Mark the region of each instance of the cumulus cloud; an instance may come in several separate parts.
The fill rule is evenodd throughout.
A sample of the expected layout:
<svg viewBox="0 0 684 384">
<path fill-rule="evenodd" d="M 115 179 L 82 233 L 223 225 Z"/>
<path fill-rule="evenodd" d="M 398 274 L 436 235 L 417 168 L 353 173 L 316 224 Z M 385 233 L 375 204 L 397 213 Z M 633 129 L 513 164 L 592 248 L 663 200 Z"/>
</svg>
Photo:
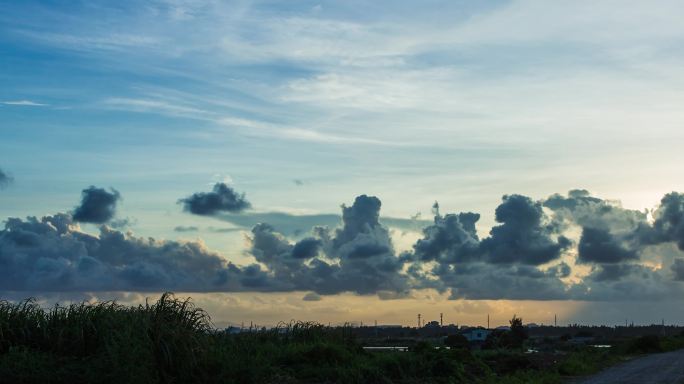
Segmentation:
<svg viewBox="0 0 684 384">
<path fill-rule="evenodd" d="M 536 201 L 522 195 L 506 195 L 495 211 L 496 225 L 482 238 L 475 227 L 481 215 L 471 212 L 441 214 L 438 204 L 433 207 L 434 221 L 423 229 L 423 234 L 410 251 L 399 253 L 395 250 L 390 233 L 380 218 L 382 203 L 377 197 L 364 195 L 357 196 L 351 205 L 342 205 L 341 214 L 330 226 L 314 225 L 295 241 L 267 222 L 256 223 L 247 234 L 248 246 L 246 252 L 253 260 L 252 264 L 236 265 L 210 250 L 199 241 L 183 242 L 140 238 L 103 224 L 96 235 L 81 232 L 76 215 L 85 215 L 92 222 L 111 220 L 119 193 L 91 187 L 83 191 L 82 205 L 71 215 L 66 213 L 40 218 L 8 219 L 0 235 L 0 291 L 84 291 L 93 292 L 170 290 L 212 292 L 250 291 L 269 292 L 309 292 L 302 300 L 318 300 L 321 296 L 349 292 L 364 295 L 374 294 L 383 300 L 409 297 L 413 289 L 429 288 L 448 293 L 451 299 L 470 299 L 599 300 L 652 299 L 684 292 L 684 254 L 673 244 L 681 244 L 684 196 L 676 193 L 666 194 L 649 223 L 643 212 L 624 209 L 617 203 L 594 197 L 582 189 Z M 178 232 L 200 231 L 198 227 L 178 225 L 174 230 Z M 671 250 L 667 256 L 654 255 L 661 247 Z"/>
<path fill-rule="evenodd" d="M 453 264 L 462 261 L 478 258 L 480 255 L 480 242 L 475 228 L 475 224 L 480 218 L 480 214 L 470 213 L 448 214 L 444 216 L 436 215 L 434 220 L 434 224 L 427 227 L 423 230 L 424 237 L 418 240 L 414 246 L 415 255 L 422 261 L 427 261 L 436 260 L 442 263 L 446 263 Z"/>
<path fill-rule="evenodd" d="M 503 196 L 503 203 L 496 208 L 495 214 L 496 221 L 503 224 L 493 227 L 490 233 L 490 237 L 483 240 L 481 246 L 490 262 L 497 263 L 509 263 L 516 262 L 533 265 L 539 265 L 557 259 L 563 250 L 571 244 L 567 238 L 560 236 L 556 239 L 552 237 L 557 232 L 552 224 L 545 223 L 541 203 L 533 202 L 530 198 L 519 195 Z"/>
<path fill-rule="evenodd" d="M 611 234 L 608 230 L 586 227 L 583 228 L 578 248 L 579 262 L 609 263 L 618 263 L 631 260 L 638 259 L 638 255 L 634 250 L 628 249 L 622 244 L 620 240 Z"/>
<path fill-rule="evenodd" d="M 622 208 L 618 202 L 600 199 L 583 190 L 572 190 L 565 196 L 557 194 L 537 202 L 519 195 L 506 195 L 495 212 L 495 218 L 500 224 L 492 228 L 488 236 L 480 240 L 475 227 L 480 215 L 474 213 L 440 214 L 438 203 L 432 208 L 435 215 L 434 223 L 423 230 L 423 237 L 415 243 L 413 252 L 405 255 L 413 261 L 407 269 L 414 287 L 429 288 L 451 292 L 451 298 L 492 299 L 566 299 L 595 300 L 655 297 L 659 294 L 681 292 L 682 288 L 675 282 L 680 272 L 680 262 L 664 256 L 652 258 L 650 265 L 642 263 L 641 256 L 649 246 L 678 241 L 683 215 L 682 196 L 674 193 L 666 195 L 654 215 L 656 219 L 653 225 L 649 224 L 646 213 Z M 575 263 L 592 267 L 589 275 L 567 280 L 573 273 Z M 582 234 L 574 242 L 570 237 L 573 232 Z M 664 269 L 652 267 L 662 263 L 671 268 Z"/>
<path fill-rule="evenodd" d="M 182 204 L 184 210 L 191 213 L 199 215 L 213 215 L 222 212 L 238 213 L 251 208 L 251 203 L 245 199 L 245 194 L 238 194 L 235 190 L 224 183 L 220 182 L 215 184 L 211 192 L 201 192 L 195 193 L 188 197 L 178 200 Z"/>
<path fill-rule="evenodd" d="M 677 243 L 679 249 L 684 250 L 684 194 L 673 192 L 664 196 L 659 207 L 655 213 L 655 220 L 653 227 L 656 241 L 672 241 Z"/>
<path fill-rule="evenodd" d="M 32 217 L 25 219 L 9 218 L 0 234 L 0 289 L 15 291 L 27 290 L 54 291 L 160 291 L 167 290 L 190 291 L 220 291 L 243 290 L 251 281 L 263 279 L 266 273 L 257 266 L 238 267 L 210 251 L 200 242 L 161 241 L 150 238 L 139 238 L 102 225 L 97 236 L 84 233 L 69 214 L 57 214 L 39 219 Z"/>
<path fill-rule="evenodd" d="M 112 219 L 115 213 L 117 203 L 121 198 L 120 193 L 114 189 L 107 190 L 93 186 L 82 190 L 82 197 L 80 205 L 75 208 L 73 214 L 73 219 L 79 222 L 101 224 L 106 222 Z"/>
<path fill-rule="evenodd" d="M 307 290 L 323 295 L 344 292 L 354 292 L 360 294 L 376 294 L 380 292 L 405 292 L 410 288 L 407 276 L 402 271 L 404 260 L 395 254 L 387 228 L 379 224 L 380 200 L 372 196 L 361 195 L 357 197 L 352 205 L 342 207 L 342 226 L 334 231 L 324 227 L 312 228 L 312 235 L 293 244 L 269 225 L 264 223 L 256 225 L 252 230 L 250 252 L 258 262 L 265 264 L 269 270 L 273 272 L 275 278 L 296 290 Z"/>
<path fill-rule="evenodd" d="M 2 189 L 6 187 L 13 182 L 13 178 L 11 176 L 1 169 L 0 170 L 0 189 Z"/>
</svg>

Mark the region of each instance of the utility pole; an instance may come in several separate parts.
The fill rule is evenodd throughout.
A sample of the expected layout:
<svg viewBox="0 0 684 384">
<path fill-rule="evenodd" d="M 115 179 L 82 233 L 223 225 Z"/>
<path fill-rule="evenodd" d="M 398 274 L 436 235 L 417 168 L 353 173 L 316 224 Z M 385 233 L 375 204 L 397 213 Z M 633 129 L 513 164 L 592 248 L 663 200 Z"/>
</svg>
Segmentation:
<svg viewBox="0 0 684 384">
<path fill-rule="evenodd" d="M 491 315 L 487 314 L 487 329 L 490 329 L 490 316 Z"/>
<path fill-rule="evenodd" d="M 418 328 L 422 327 L 421 326 L 421 314 L 419 314 L 417 315 L 418 321 Z"/>
<path fill-rule="evenodd" d="M 443 327 L 443 313 L 440 313 L 440 326 Z"/>
<path fill-rule="evenodd" d="M 554 314 L 554 327 L 557 327 L 557 316 L 558 315 Z"/>
</svg>

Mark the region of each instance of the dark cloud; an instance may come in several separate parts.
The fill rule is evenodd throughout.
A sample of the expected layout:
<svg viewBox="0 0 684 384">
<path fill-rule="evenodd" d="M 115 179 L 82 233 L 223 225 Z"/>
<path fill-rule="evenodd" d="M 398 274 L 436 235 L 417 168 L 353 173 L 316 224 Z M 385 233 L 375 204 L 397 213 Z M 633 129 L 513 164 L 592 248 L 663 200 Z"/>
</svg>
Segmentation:
<svg viewBox="0 0 684 384">
<path fill-rule="evenodd" d="M 496 208 L 495 215 L 496 221 L 503 224 L 491 228 L 490 237 L 482 240 L 481 248 L 490 262 L 495 263 L 518 263 L 534 265 L 544 264 L 558 258 L 563 250 L 570 246 L 570 241 L 562 235 L 554 239 L 555 229 L 552 225 L 545 223 L 541 203 L 533 202 L 530 198 L 519 195 L 503 196 L 503 203 Z"/>
<path fill-rule="evenodd" d="M 624 246 L 622 241 L 611 234 L 608 230 L 584 227 L 582 233 L 578 247 L 578 261 L 584 263 L 588 262 L 599 263 L 620 263 L 626 261 L 638 259 L 638 255 L 634 250 L 628 249 Z"/>
<path fill-rule="evenodd" d="M 9 218 L 0 234 L 0 290 L 25 291 L 160 291 L 168 290 L 185 291 L 226 291 L 247 290 L 248 284 L 259 280 L 269 282 L 262 285 L 253 284 L 248 287 L 252 290 L 279 290 L 268 277 L 266 272 L 256 265 L 240 267 L 226 261 L 217 254 L 208 250 L 201 242 L 188 242 L 161 241 L 150 238 L 138 238 L 103 225 L 97 237 L 81 232 L 69 214 L 59 214 L 40 218 L 30 217 L 25 220 Z"/>
<path fill-rule="evenodd" d="M 534 265 L 544 264 L 558 258 L 563 250 L 571 244 L 564 236 L 557 236 L 555 226 L 546 223 L 541 204 L 521 195 L 503 196 L 503 203 L 497 207 L 495 219 L 502 224 L 492 228 L 489 237 L 479 241 L 475 226 L 481 215 L 474 213 L 465 213 L 440 215 L 437 202 L 432 210 L 436 213 L 434 224 L 423 229 L 424 237 L 414 245 L 414 251 L 417 258 L 422 261 L 436 260 L 442 263 L 453 264 L 460 262 L 484 261 L 494 264 L 516 263 Z"/>
<path fill-rule="evenodd" d="M 13 182 L 13 178 L 11 176 L 1 169 L 0 170 L 0 189 L 3 189 L 9 185 Z"/>
<path fill-rule="evenodd" d="M 79 222 L 101 224 L 106 222 L 112 219 L 115 213 L 117 203 L 121 198 L 120 193 L 114 189 L 106 190 L 92 186 L 82 191 L 82 197 L 80 205 L 74 209 L 73 215 L 73 219 Z"/>
<path fill-rule="evenodd" d="M 587 190 L 571 190 L 567 196 L 556 194 L 543 201 L 543 205 L 553 211 L 556 225 L 562 230 L 569 225 L 574 226 L 593 228 L 610 232 L 616 237 L 621 238 L 626 241 L 635 236 L 638 231 L 643 231 L 648 225 L 646 212 L 626 209 L 620 206 L 619 202 L 605 200 L 591 196 Z"/>
<path fill-rule="evenodd" d="M 677 258 L 679 259 L 675 259 L 673 265 L 672 263 L 671 269 L 674 274 L 674 279 L 678 281 L 684 281 L 684 258 Z"/>
<path fill-rule="evenodd" d="M 337 248 L 356 238 L 359 234 L 370 233 L 378 229 L 382 231 L 383 227 L 380 226 L 379 219 L 379 214 L 381 206 L 381 202 L 377 197 L 364 195 L 359 195 L 355 200 L 352 207 L 342 206 L 342 215 L 343 227 L 337 231 L 336 237 L 332 244 Z"/>
<path fill-rule="evenodd" d="M 343 206 L 342 227 L 333 231 L 324 227 L 315 227 L 312 231 L 313 237 L 305 238 L 293 244 L 271 226 L 263 223 L 252 228 L 251 247 L 250 252 L 257 261 L 266 265 L 276 279 L 293 289 L 312 291 L 320 295 L 353 292 L 360 294 L 376 294 L 380 292 L 406 292 L 409 288 L 407 276 L 402 273 L 404 262 L 401 258 L 395 255 L 388 230 L 379 223 L 380 199 L 363 195 L 356 198 L 352 207 Z"/>
<path fill-rule="evenodd" d="M 441 215 L 437 203 L 432 211 L 436 213 L 435 223 L 425 228 L 423 238 L 416 242 L 413 253 L 406 255 L 412 262 L 407 271 L 415 287 L 450 291 L 453 298 L 507 299 L 561 299 L 600 300 L 620 297 L 621 290 L 625 293 L 621 298 L 656 297 L 658 292 L 678 292 L 679 288 L 670 286 L 666 275 L 659 271 L 639 264 L 640 232 L 649 232 L 645 213 L 623 209 L 616 203 L 593 197 L 585 190 L 573 190 L 567 196 L 555 195 L 538 203 L 520 195 L 504 196 L 502 204 L 496 209 L 495 218 L 501 224 L 492 228 L 488 237 L 480 240 L 474 227 L 480 215 L 469 213 Z M 579 255 L 575 262 L 594 264 L 591 274 L 579 282 L 563 281 L 573 274 L 571 265 L 559 259 L 574 243 L 564 236 L 565 231 L 572 228 L 584 228 L 577 249 Z M 677 217 L 677 209 L 662 213 L 662 218 Z M 644 287 L 643 295 L 638 293 L 640 285 Z M 542 207 L 551 210 L 548 216 Z M 623 284 L 632 284 L 628 290 Z M 673 223 L 677 219 L 666 219 Z"/>
<path fill-rule="evenodd" d="M 317 256 L 321 248 L 322 244 L 321 240 L 313 238 L 306 238 L 296 243 L 292 250 L 292 257 L 299 259 L 309 259 Z"/>
<path fill-rule="evenodd" d="M 655 239 L 661 241 L 671 241 L 676 243 L 680 250 L 684 250 L 684 194 L 673 192 L 664 196 L 659 207 L 655 213 L 655 220 L 653 226 Z"/>
<path fill-rule="evenodd" d="M 681 283 L 676 282 L 660 270 L 637 264 L 626 264 L 604 264 L 595 266 L 591 274 L 585 277 L 582 284 L 584 288 L 583 292 L 573 292 L 572 298 L 583 300 L 661 300 L 682 295 L 682 288 Z"/>
<path fill-rule="evenodd" d="M 556 271 L 548 272 L 542 271 L 536 267 L 524 265 L 495 265 L 477 262 L 458 266 L 440 266 L 440 270 L 435 273 L 450 291 L 452 299 L 480 299 L 545 300 L 564 299 L 568 298 L 565 285 L 556 275 Z"/>
<path fill-rule="evenodd" d="M 419 260 L 424 261 L 436 260 L 440 262 L 452 264 L 462 261 L 466 261 L 480 257 L 480 242 L 475 228 L 475 224 L 480 218 L 480 214 L 470 213 L 461 213 L 457 214 L 448 214 L 444 216 L 436 215 L 434 220 L 434 224 L 427 227 L 423 230 L 424 237 L 418 241 L 414 246 L 414 251 Z"/>
<path fill-rule="evenodd" d="M 0 291 L 84 291 L 93 292 L 170 290 L 213 292 L 250 291 L 309 292 L 306 301 L 337 293 L 375 294 L 382 299 L 409 297 L 413 289 L 432 288 L 458 299 L 616 300 L 655 299 L 684 293 L 684 257 L 674 244 L 680 243 L 684 197 L 676 193 L 668 194 L 654 213 L 654 222 L 650 223 L 643 212 L 624 209 L 617 203 L 593 197 L 587 191 L 575 190 L 563 196 L 557 194 L 539 202 L 520 195 L 506 195 L 495 211 L 496 224 L 483 239 L 475 228 L 481 215 L 470 212 L 442 214 L 437 203 L 433 206 L 434 221 L 422 230 L 423 235 L 408 252 L 396 253 L 385 218 L 380 218 L 382 203 L 376 196 L 359 195 L 350 206 L 343 205 L 341 215 L 298 216 L 285 214 L 249 214 L 236 228 L 202 228 L 214 232 L 240 230 L 253 220 L 275 218 L 275 223 L 255 222 L 248 234 L 250 265 L 234 265 L 199 242 L 181 242 L 139 238 L 104 225 L 96 236 L 82 232 L 70 214 L 59 214 L 42 218 L 8 219 L 0 235 Z M 293 239 L 283 232 L 296 227 L 302 233 Z M 197 227 L 176 226 L 176 232 L 200 231 Z M 222 214 L 217 217 L 238 222 L 239 215 Z M 661 247 L 672 253 L 662 257 Z M 586 265 L 577 271 L 572 270 L 579 263 Z M 397 219 L 403 224 L 416 221 Z"/>
<path fill-rule="evenodd" d="M 511 299 L 559 299 L 565 297 L 565 285 L 560 279 L 569 276 L 571 272 L 570 266 L 562 262 L 543 270 L 536 266 L 556 260 L 570 243 L 566 238 L 557 235 L 556 229 L 545 216 L 540 203 L 519 195 L 504 196 L 502 204 L 496 209 L 495 218 L 501 224 L 492 228 L 489 237 L 480 240 L 477 233 L 476 224 L 480 217 L 478 213 L 440 214 L 438 202 L 433 205 L 434 223 L 423 230 L 423 238 L 414 243 L 413 262 L 407 270 L 416 287 L 436 289 L 441 292 L 451 291 L 451 298 L 490 299 L 504 298 Z M 437 262 L 432 268 L 425 269 L 425 262 Z"/>
<path fill-rule="evenodd" d="M 605 264 L 607 265 L 602 265 L 595 268 L 589 278 L 589 279 L 597 282 L 612 281 L 618 281 L 624 277 L 634 273 L 640 270 L 640 266 L 633 264 Z"/>
<path fill-rule="evenodd" d="M 293 182 L 296 186 L 303 186 L 304 184 L 304 182 L 302 180 L 298 179 L 294 179 Z"/>
<path fill-rule="evenodd" d="M 251 208 L 250 202 L 246 200 L 244 193 L 240 194 L 235 191 L 224 183 L 216 183 L 211 192 L 198 192 L 186 198 L 180 199 L 178 202 L 182 204 L 185 211 L 199 215 L 213 215 L 222 212 L 238 213 Z"/>
</svg>

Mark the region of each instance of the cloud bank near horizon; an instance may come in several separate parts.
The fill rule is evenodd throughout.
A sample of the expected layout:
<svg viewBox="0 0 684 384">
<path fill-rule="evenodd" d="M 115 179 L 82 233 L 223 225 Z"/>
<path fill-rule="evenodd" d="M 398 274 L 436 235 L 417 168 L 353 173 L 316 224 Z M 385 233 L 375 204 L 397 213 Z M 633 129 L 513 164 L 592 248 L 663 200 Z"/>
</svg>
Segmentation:
<svg viewBox="0 0 684 384">
<path fill-rule="evenodd" d="M 0 290 L 64 292 L 90 291 L 281 292 L 308 291 L 307 300 L 317 300 L 322 296 L 350 292 L 362 295 L 374 294 L 383 299 L 410 297 L 414 290 L 431 288 L 457 299 L 586 300 L 655 300 L 684 294 L 684 194 L 673 192 L 664 196 L 659 206 L 650 213 L 622 208 L 618 203 L 598 198 L 583 190 L 573 190 L 565 195 L 555 194 L 539 201 L 517 194 L 505 195 L 495 212 L 497 224 L 482 238 L 476 227 L 480 214 L 469 212 L 441 214 L 436 203 L 434 221 L 422 229 L 422 234 L 409 251 L 396 252 L 389 228 L 380 221 L 381 200 L 375 196 L 359 195 L 351 206 L 343 205 L 340 226 L 314 226 L 296 241 L 264 222 L 254 225 L 247 237 L 248 246 L 245 251 L 254 261 L 240 266 L 209 249 L 200 241 L 169 241 L 138 237 L 102 224 L 97 235 L 83 232 L 77 222 L 105 223 L 114 217 L 117 203 L 121 198 L 119 191 L 90 187 L 84 190 L 81 203 L 73 212 L 41 217 L 9 218 L 0 234 Z M 197 228 L 177 225 L 177 232 L 192 231 Z"/>
</svg>

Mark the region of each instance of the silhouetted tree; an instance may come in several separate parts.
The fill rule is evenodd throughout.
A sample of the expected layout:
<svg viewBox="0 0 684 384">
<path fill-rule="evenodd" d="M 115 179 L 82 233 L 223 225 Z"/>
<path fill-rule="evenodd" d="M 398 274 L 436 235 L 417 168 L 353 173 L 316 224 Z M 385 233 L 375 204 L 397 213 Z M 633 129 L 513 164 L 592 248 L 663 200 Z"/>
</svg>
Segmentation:
<svg viewBox="0 0 684 384">
<path fill-rule="evenodd" d="M 528 338 L 528 334 L 527 329 L 523 326 L 522 319 L 514 315 L 512 319 L 509 321 L 510 325 L 510 331 L 509 335 L 508 346 L 512 348 L 522 348 L 524 341 Z"/>
<path fill-rule="evenodd" d="M 447 346 L 453 349 L 464 348 L 462 349 L 467 349 L 469 346 L 468 340 L 462 335 L 460 334 L 455 334 L 451 335 L 448 335 L 445 340 L 444 342 L 445 346 Z"/>
</svg>

